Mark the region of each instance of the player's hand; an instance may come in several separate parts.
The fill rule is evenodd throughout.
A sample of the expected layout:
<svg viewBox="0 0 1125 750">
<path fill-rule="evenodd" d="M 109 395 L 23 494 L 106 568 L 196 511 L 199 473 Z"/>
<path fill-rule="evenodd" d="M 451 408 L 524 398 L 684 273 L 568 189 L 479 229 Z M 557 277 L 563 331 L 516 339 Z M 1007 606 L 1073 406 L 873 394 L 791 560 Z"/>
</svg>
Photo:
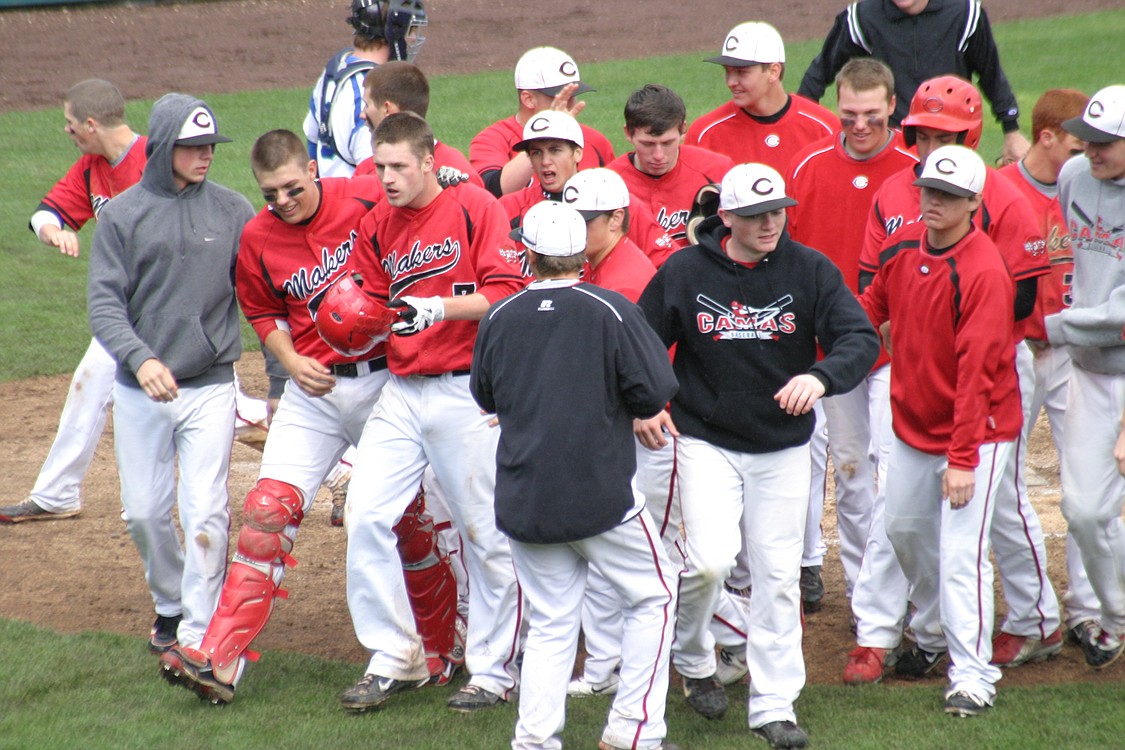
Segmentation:
<svg viewBox="0 0 1125 750">
<path fill-rule="evenodd" d="M 266 404 L 267 411 L 266 422 L 267 428 L 272 422 L 273 417 L 276 413 L 280 402 L 280 398 L 268 398 Z"/>
<path fill-rule="evenodd" d="M 966 506 L 973 497 L 975 489 L 975 472 L 961 469 L 947 468 L 942 478 L 942 490 L 943 496 L 949 499 L 952 509 L 956 510 Z"/>
<path fill-rule="evenodd" d="M 554 98 L 550 110 L 565 112 L 573 117 L 577 118 L 578 114 L 585 108 L 586 103 L 575 100 L 574 97 L 579 87 L 578 83 L 571 83 L 564 86 Z"/>
<path fill-rule="evenodd" d="M 1125 476 L 1125 428 L 1119 435 L 1115 445 L 1113 453 L 1119 473 Z"/>
<path fill-rule="evenodd" d="M 668 411 L 662 410 L 658 415 L 648 419 L 634 419 L 634 433 L 637 439 L 647 448 L 651 450 L 658 450 L 666 446 L 668 442 L 665 433 L 674 437 L 678 437 L 679 433 Z"/>
<path fill-rule="evenodd" d="M 889 319 L 879 326 L 878 331 L 882 340 L 883 345 L 888 354 L 891 354 L 892 345 L 891 334 L 891 325 Z"/>
<path fill-rule="evenodd" d="M 480 411 L 481 415 L 489 417 L 487 424 L 490 428 L 499 427 L 499 420 L 497 415 L 488 412 L 482 409 Z"/>
<path fill-rule="evenodd" d="M 469 181 L 469 175 L 451 166 L 442 166 L 437 170 L 436 177 L 439 184 L 443 189 L 455 186 L 461 183 Z"/>
<path fill-rule="evenodd" d="M 409 296 L 389 300 L 387 308 L 400 308 L 398 312 L 399 319 L 390 326 L 391 332 L 398 335 L 413 335 L 444 319 L 445 313 L 445 308 L 441 297 L 436 297 L 421 298 Z"/>
<path fill-rule="evenodd" d="M 321 397 L 331 392 L 335 385 L 335 378 L 329 369 L 313 358 L 301 356 L 285 364 L 290 374 L 293 382 L 305 393 L 311 397 Z"/>
<path fill-rule="evenodd" d="M 72 257 L 79 257 L 80 253 L 80 244 L 77 234 L 69 230 L 48 225 L 42 228 L 43 241 L 48 244 L 58 248 L 62 254 Z"/>
<path fill-rule="evenodd" d="M 135 375 L 139 384 L 152 401 L 168 403 L 178 397 L 178 385 L 170 370 L 159 360 L 155 358 L 149 358 L 143 362 L 136 372 Z"/>
<path fill-rule="evenodd" d="M 794 377 L 780 390 L 775 394 L 774 398 L 789 415 L 803 415 L 812 409 L 814 404 L 824 395 L 826 388 L 819 378 L 809 374 L 802 374 Z"/>
<path fill-rule="evenodd" d="M 1003 148 L 1001 156 L 998 162 L 1000 166 L 1004 166 L 1019 161 L 1026 155 L 1030 148 L 1030 144 L 1025 136 L 1020 131 L 1016 130 L 1005 134 Z"/>
</svg>

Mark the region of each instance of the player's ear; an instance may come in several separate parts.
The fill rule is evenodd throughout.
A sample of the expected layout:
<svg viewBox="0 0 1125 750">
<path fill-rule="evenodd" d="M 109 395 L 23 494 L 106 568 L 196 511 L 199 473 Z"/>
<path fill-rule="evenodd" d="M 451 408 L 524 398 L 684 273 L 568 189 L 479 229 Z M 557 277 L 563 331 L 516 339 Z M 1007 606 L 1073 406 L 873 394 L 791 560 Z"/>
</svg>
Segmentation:
<svg viewBox="0 0 1125 750">
<path fill-rule="evenodd" d="M 537 100 L 535 96 L 535 92 L 530 90 L 519 90 L 518 95 L 519 103 L 522 108 L 535 111 L 537 107 Z"/>
<path fill-rule="evenodd" d="M 309 176 L 313 180 L 317 179 L 318 173 L 317 166 L 317 162 L 314 160 L 309 160 L 306 165 L 306 169 Z"/>
<path fill-rule="evenodd" d="M 388 116 L 391 114 L 398 113 L 402 111 L 399 105 L 388 100 L 383 102 L 381 106 L 384 117 Z"/>
<path fill-rule="evenodd" d="M 574 146 L 574 156 L 576 161 L 581 162 L 583 154 L 583 148 L 579 146 Z"/>
<path fill-rule="evenodd" d="M 633 136 L 634 130 L 630 129 L 628 125 L 624 125 L 623 129 L 625 140 L 633 146 Z"/>
<path fill-rule="evenodd" d="M 728 228 L 732 226 L 729 212 L 725 210 L 720 208 L 717 213 L 721 220 L 724 225 Z"/>
</svg>

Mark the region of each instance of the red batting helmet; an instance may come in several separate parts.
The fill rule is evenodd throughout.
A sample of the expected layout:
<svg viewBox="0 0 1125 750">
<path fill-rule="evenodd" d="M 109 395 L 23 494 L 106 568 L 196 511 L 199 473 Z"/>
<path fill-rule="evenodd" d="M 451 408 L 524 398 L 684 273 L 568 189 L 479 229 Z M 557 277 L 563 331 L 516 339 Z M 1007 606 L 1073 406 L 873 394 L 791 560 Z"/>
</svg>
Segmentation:
<svg viewBox="0 0 1125 750">
<path fill-rule="evenodd" d="M 927 127 L 960 134 L 957 142 L 973 150 L 979 145 L 983 127 L 981 96 L 975 86 L 970 82 L 957 76 L 947 75 L 927 80 L 920 85 L 911 102 L 908 115 L 902 122 L 903 137 L 908 146 L 915 146 L 915 127 Z"/>
<path fill-rule="evenodd" d="M 351 275 L 344 274 L 326 290 L 316 311 L 314 321 L 321 338 L 335 351 L 345 356 L 352 357 L 363 355 L 388 338 L 390 323 L 397 319 L 397 314 L 376 302 L 363 292 Z"/>
</svg>

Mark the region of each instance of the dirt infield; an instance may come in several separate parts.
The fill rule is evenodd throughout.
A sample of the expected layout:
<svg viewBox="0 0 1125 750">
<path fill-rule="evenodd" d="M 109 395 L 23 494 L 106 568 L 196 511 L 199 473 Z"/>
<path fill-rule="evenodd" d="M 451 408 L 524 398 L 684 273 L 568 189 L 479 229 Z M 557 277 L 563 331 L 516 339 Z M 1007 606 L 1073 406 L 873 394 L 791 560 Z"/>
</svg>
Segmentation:
<svg viewBox="0 0 1125 750">
<path fill-rule="evenodd" d="M 99 76 L 115 81 L 129 97 L 154 97 L 170 89 L 204 93 L 305 85 L 314 79 L 326 58 L 349 39 L 343 22 L 349 3 L 338 0 L 243 0 L 186 5 L 166 4 L 0 12 L 0 111 L 56 105 L 67 87 L 80 78 Z M 84 488 L 85 512 L 74 520 L 0 527 L 0 566 L 7 584 L 0 600 L 0 617 L 21 619 L 63 631 L 104 630 L 137 635 L 139 649 L 153 616 L 138 557 L 121 521 L 111 435 L 107 429 Z M 419 63 L 432 74 L 510 68 L 524 48 L 551 43 L 569 50 L 580 62 L 711 49 L 729 27 L 744 19 L 737 4 L 707 0 L 694 4 L 690 21 L 675 0 L 604 0 L 593 8 L 571 0 L 538 6 L 507 0 L 426 0 L 432 22 Z M 256 646 L 263 651 L 284 649 L 361 662 L 367 657 L 354 637 L 344 597 L 344 534 L 328 526 L 326 498 L 322 496 L 305 522 L 294 554 L 301 565 L 285 579 L 291 600 L 281 603 Z M 2 504 L 19 501 L 30 489 L 55 432 L 68 381 L 64 376 L 0 384 L 0 434 L 5 435 L 0 461 L 5 481 Z M 853 643 L 838 557 L 831 548 L 825 576 L 829 591 L 824 610 L 808 618 L 805 638 L 810 683 L 835 683 Z M 1038 425 L 1030 463 L 1048 482 L 1034 492 L 1047 534 L 1052 576 L 1060 591 L 1064 584 L 1062 520 L 1058 512 L 1057 465 L 1044 427 Z M 825 33 L 843 2 L 795 0 L 774 3 L 766 16 L 789 38 L 809 38 Z M 1097 675 L 1086 668 L 1077 649 L 1069 645 L 1058 659 L 1008 672 L 1004 684 L 1120 679 L 1120 669 Z M 1050 0 L 986 0 L 993 21 L 1054 14 L 1060 5 Z M 258 453 L 236 445 L 230 487 L 234 515 L 256 477 Z M 249 392 L 264 392 L 257 354 L 245 357 L 239 371 Z M 1118 0 L 1071 0 L 1066 11 L 1076 13 L 1118 7 Z M 825 515 L 827 535 L 834 538 L 832 508 Z M 644 23 L 634 23 L 635 9 L 644 7 Z"/>
</svg>

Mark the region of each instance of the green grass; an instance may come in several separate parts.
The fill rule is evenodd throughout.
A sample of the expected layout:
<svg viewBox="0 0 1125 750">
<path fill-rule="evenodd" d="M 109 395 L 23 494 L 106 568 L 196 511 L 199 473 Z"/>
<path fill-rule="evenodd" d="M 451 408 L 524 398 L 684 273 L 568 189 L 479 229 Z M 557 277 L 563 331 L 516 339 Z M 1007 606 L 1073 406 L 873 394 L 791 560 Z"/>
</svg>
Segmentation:
<svg viewBox="0 0 1125 750">
<path fill-rule="evenodd" d="M 145 652 L 142 639 L 102 633 L 61 635 L 23 623 L 0 620 L 0 748 L 236 748 L 243 750 L 286 748 L 381 748 L 482 750 L 506 747 L 516 719 L 515 705 L 471 716 L 454 715 L 443 706 L 451 688 L 432 688 L 396 696 L 383 709 L 359 716 L 344 713 L 334 696 L 358 678 L 361 667 L 297 654 L 269 652 L 248 673 L 233 704 L 224 708 L 206 705 L 184 690 L 166 685 L 157 675 L 155 658 Z M 941 713 L 941 680 L 919 686 L 807 687 L 796 707 L 815 748 L 939 750 L 946 748 L 1110 748 L 1123 746 L 1121 727 L 1125 725 L 1125 682 L 1022 688 L 1001 688 L 996 709 L 988 716 L 973 720 L 953 720 Z M 740 750 L 752 744 L 746 725 L 747 686 L 730 688 L 731 710 L 721 722 L 708 722 L 692 712 L 673 687 L 668 706 L 669 738 L 692 750 Z M 594 747 L 605 719 L 607 699 L 570 700 L 564 740 L 567 747 Z"/>
<path fill-rule="evenodd" d="M 75 261 L 45 248 L 26 230 L 27 219 L 42 196 L 77 156 L 62 132 L 61 108 L 0 114 L 0 173 L 6 177 L 0 201 L 0 271 L 9 292 L 0 299 L 0 381 L 72 371 L 90 339 L 85 319 L 86 258 L 92 226 L 82 232 L 83 257 Z M 1033 102 L 1045 88 L 1067 86 L 1091 92 L 1121 79 L 1119 45 L 1125 34 L 1125 10 L 1002 24 L 995 28 L 1005 67 L 1024 111 L 1025 129 Z M 609 136 L 619 151 L 626 150 L 621 128 L 623 104 L 629 93 L 647 81 L 669 85 L 684 97 L 692 118 L 725 101 L 728 95 L 717 67 L 701 61 L 711 50 L 693 54 L 583 65 L 583 76 L 599 90 L 584 97 L 589 104 L 581 119 Z M 245 193 L 256 206 L 262 204 L 248 167 L 247 154 L 256 136 L 275 126 L 301 130 L 309 89 L 303 88 L 206 97 L 217 113 L 222 130 L 236 139 L 233 144 L 220 146 L 213 171 L 213 178 Z M 515 111 L 515 97 L 509 71 L 437 78 L 432 81 L 431 121 L 440 138 L 466 152 L 472 136 L 486 125 Z M 819 40 L 789 43 L 786 85 L 793 90 L 818 47 Z M 998 126 L 988 116 L 981 151 L 989 159 L 1000 153 L 1001 138 Z M 145 129 L 151 101 L 130 102 L 129 118 L 136 128 Z M 244 328 L 244 341 L 250 349 L 258 346 L 251 332 Z M 823 103 L 834 107 L 834 92 Z M 307 71 L 310 85 L 317 71 Z"/>
</svg>

